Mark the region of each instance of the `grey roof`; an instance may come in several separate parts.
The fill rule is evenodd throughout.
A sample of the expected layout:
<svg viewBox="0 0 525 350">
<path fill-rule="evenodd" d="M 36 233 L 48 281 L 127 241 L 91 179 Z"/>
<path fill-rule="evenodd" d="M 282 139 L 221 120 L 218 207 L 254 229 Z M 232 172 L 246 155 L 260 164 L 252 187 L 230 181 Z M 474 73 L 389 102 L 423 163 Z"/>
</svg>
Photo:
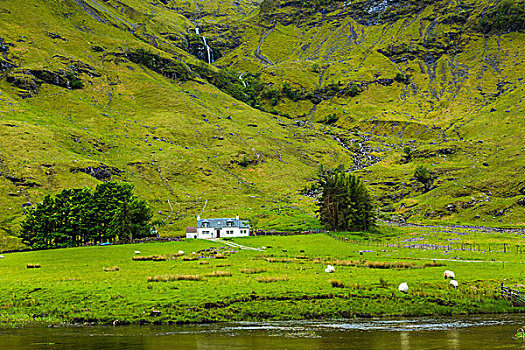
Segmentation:
<svg viewBox="0 0 525 350">
<path fill-rule="evenodd" d="M 240 220 L 233 218 L 214 218 L 210 219 L 203 219 L 197 220 L 197 227 L 200 228 L 204 228 L 203 223 L 209 223 L 209 228 L 219 229 L 231 227 L 235 227 L 245 229 L 249 229 L 250 227 L 248 222 Z M 234 224 L 231 226 L 227 226 L 226 223 L 228 222 L 232 222 Z"/>
</svg>

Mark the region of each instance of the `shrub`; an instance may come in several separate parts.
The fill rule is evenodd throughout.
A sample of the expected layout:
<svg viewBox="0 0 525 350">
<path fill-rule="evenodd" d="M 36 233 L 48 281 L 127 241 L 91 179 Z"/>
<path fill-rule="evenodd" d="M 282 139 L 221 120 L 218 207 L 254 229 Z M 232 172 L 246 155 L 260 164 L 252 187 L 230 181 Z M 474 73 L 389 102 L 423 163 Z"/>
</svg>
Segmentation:
<svg viewBox="0 0 525 350">
<path fill-rule="evenodd" d="M 415 168 L 414 175 L 415 179 L 424 185 L 425 191 L 428 191 L 431 187 L 434 180 L 434 176 L 432 172 L 427 168 L 421 165 Z"/>
<path fill-rule="evenodd" d="M 323 119 L 323 123 L 328 125 L 332 125 L 336 123 L 338 121 L 338 117 L 336 113 L 333 113 L 328 115 Z"/>
<path fill-rule="evenodd" d="M 388 287 L 388 282 L 386 281 L 381 277 L 379 281 L 380 286 L 384 288 Z"/>
<path fill-rule="evenodd" d="M 400 83 L 407 85 L 410 83 L 411 75 L 409 74 L 405 74 L 398 72 L 394 78 L 394 80 Z"/>
</svg>

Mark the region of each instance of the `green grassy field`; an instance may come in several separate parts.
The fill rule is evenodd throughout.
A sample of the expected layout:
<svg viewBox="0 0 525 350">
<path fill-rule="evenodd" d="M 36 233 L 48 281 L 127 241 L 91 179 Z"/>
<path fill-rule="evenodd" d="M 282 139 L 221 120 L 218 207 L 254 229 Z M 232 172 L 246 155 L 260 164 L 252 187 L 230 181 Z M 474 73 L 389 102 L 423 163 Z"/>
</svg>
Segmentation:
<svg viewBox="0 0 525 350">
<path fill-rule="evenodd" d="M 237 243 L 252 247 L 267 247 L 262 251 L 244 250 L 235 252 L 219 243 L 200 240 L 186 240 L 179 242 L 90 247 L 5 254 L 0 261 L 0 321 L 5 327 L 35 323 L 132 323 L 207 322 L 237 320 L 279 320 L 401 315 L 427 315 L 520 312 L 522 308 L 514 308 L 506 301 L 499 298 L 500 283 L 520 289 L 524 287 L 523 256 L 520 252 L 521 235 L 510 233 L 482 233 L 465 229 L 399 228 L 383 227 L 383 235 L 341 234 L 331 237 L 326 234 L 290 236 L 265 236 L 231 239 Z M 454 289 L 442 275 L 447 269 L 455 272 L 460 288 Z M 430 244 L 443 245 L 440 249 L 418 249 L 406 247 L 413 244 Z M 408 294 L 400 293 L 397 288 L 401 282 L 408 282 Z M 335 273 L 323 272 L 329 263 L 335 267 Z M 41 268 L 27 268 L 28 264 L 38 264 Z"/>
</svg>

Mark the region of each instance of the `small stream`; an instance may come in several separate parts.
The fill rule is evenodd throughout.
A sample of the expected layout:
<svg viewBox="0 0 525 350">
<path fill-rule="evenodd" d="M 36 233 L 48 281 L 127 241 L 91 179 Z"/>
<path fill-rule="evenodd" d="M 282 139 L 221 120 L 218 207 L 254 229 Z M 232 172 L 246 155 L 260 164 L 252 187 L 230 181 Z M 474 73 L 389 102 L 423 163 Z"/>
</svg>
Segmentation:
<svg viewBox="0 0 525 350">
<path fill-rule="evenodd" d="M 0 328 L 0 348 L 5 350 L 40 349 L 127 349 L 140 350 L 153 349 L 157 350 L 174 349 L 297 349 L 305 350 L 314 349 L 400 349 L 404 350 L 417 349 L 525 349 L 525 343 L 513 338 L 517 329 L 525 325 L 525 315 L 515 314 L 513 315 L 493 315 L 426 318 L 411 318 L 321 321 L 248 322 L 195 325 L 138 326 L 111 327 L 107 326 L 28 327 L 16 329 Z"/>
</svg>

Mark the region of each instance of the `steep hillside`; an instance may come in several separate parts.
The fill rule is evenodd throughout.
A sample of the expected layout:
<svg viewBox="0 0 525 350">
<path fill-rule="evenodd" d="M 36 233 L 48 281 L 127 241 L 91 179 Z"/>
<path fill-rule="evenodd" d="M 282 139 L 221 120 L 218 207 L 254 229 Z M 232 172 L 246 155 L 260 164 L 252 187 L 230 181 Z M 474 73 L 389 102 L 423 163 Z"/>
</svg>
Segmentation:
<svg viewBox="0 0 525 350">
<path fill-rule="evenodd" d="M 337 1 L 265 1 L 257 16 L 237 23 L 245 38 L 242 45 L 224 54 L 215 65 L 262 71 L 262 79 L 273 86 L 267 92 L 263 107 L 279 114 L 335 127 L 330 132 L 338 134 L 365 166 L 377 163 L 359 172 L 371 184 L 385 212 L 393 210 L 412 220 L 432 220 L 452 222 L 523 224 L 525 195 L 524 148 L 525 123 L 523 119 L 524 73 L 525 3 L 520 1 L 389 1 L 364 0 L 351 2 Z M 427 193 L 412 177 L 416 165 L 425 165 L 436 174 L 433 188 Z M 407 146 L 411 155 L 408 160 L 404 152 Z M 218 37 L 224 38 L 226 34 L 217 32 Z"/>
<path fill-rule="evenodd" d="M 359 173 L 369 183 L 385 215 L 415 221 L 437 221 L 521 226 L 525 221 L 525 202 L 523 92 L 523 1 L 288 1 L 167 1 L 110 0 L 4 1 L 0 4 L 0 247 L 13 247 L 24 208 L 65 187 L 94 186 L 97 182 L 112 179 L 135 183 L 137 193 L 147 199 L 155 209 L 157 218 L 169 218 L 161 234 L 180 234 L 206 204 L 205 215 L 239 215 L 258 221 L 260 226 L 277 229 L 318 227 L 313 211 L 313 199 L 300 193 L 317 175 L 320 165 L 329 168 L 340 164 Z M 412 177 L 416 165 L 426 164 L 437 176 L 432 189 L 426 192 Z"/>
<path fill-rule="evenodd" d="M 135 8 L 144 15 L 111 8 L 111 1 L 95 8 L 95 2 L 52 2 L 26 1 L 23 5 L 14 1 L 1 3 L 0 13 L 2 24 L 0 34 L 5 65 L 0 83 L 0 197 L 1 229 L 10 236 L 15 234 L 25 206 L 33 205 L 45 195 L 67 187 L 94 186 L 97 182 L 111 179 L 134 182 L 138 193 L 149 201 L 161 219 L 171 214 L 168 199 L 174 209 L 162 234 L 180 234 L 186 225 L 191 225 L 207 200 L 206 215 L 240 215 L 247 219 L 263 213 L 267 221 L 276 217 L 276 212 L 292 216 L 306 227 L 316 223 L 311 214 L 312 200 L 298 195 L 306 180 L 316 175 L 320 163 L 332 165 L 351 162 L 351 158 L 330 138 L 315 130 L 299 127 L 290 121 L 258 111 L 222 92 L 197 74 L 198 60 L 168 41 L 163 43 L 167 48 L 161 51 L 160 31 L 172 30 L 178 36 L 196 28 L 189 21 L 162 5 L 153 17 L 153 9 Z M 146 33 L 156 26 L 155 45 L 149 45 Z M 14 245 L 15 239 L 2 238 L 2 246 Z M 141 20 L 142 33 L 137 33 L 135 20 Z"/>
</svg>

